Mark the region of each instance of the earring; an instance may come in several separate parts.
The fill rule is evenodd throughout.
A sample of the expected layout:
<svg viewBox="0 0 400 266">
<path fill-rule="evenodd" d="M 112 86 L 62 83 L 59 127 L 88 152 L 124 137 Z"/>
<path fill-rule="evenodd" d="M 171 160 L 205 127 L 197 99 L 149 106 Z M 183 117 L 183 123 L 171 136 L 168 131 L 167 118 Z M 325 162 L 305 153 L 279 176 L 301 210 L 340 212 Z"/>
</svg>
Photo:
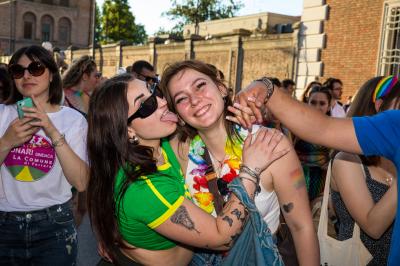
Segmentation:
<svg viewBox="0 0 400 266">
<path fill-rule="evenodd" d="M 185 122 L 178 114 L 177 118 L 178 116 L 178 125 L 182 127 L 185 126 L 186 123 Z"/>
<path fill-rule="evenodd" d="M 134 138 L 129 138 L 128 141 L 130 143 L 134 145 L 135 145 L 139 144 L 139 140 L 137 136 L 132 137 Z"/>
</svg>

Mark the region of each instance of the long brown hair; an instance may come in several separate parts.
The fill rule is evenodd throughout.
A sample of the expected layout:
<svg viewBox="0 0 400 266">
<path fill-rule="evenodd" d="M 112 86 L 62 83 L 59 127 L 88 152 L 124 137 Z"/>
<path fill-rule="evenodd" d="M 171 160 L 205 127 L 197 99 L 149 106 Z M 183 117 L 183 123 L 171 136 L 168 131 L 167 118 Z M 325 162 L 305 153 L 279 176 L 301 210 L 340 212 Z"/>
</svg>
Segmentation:
<svg viewBox="0 0 400 266">
<path fill-rule="evenodd" d="M 203 74 L 207 76 L 218 86 L 223 86 L 226 90 L 228 94 L 224 99 L 224 118 L 229 112 L 226 107 L 233 105 L 232 96 L 232 90 L 225 85 L 222 80 L 218 78 L 217 73 L 214 69 L 205 63 L 201 61 L 195 60 L 187 60 L 183 61 L 180 61 L 170 65 L 164 70 L 160 84 L 160 88 L 162 89 L 168 103 L 168 106 L 170 110 L 176 113 L 177 112 L 172 98 L 170 93 L 168 89 L 169 83 L 174 76 L 178 74 L 178 73 L 187 69 L 191 69 Z M 179 141 L 184 142 L 192 139 L 198 134 L 196 129 L 186 123 L 184 126 L 178 126 L 176 133 L 178 136 Z M 235 138 L 236 139 L 242 140 L 238 132 L 237 128 L 234 123 L 230 121 L 225 119 L 224 124 L 229 138 L 232 142 Z"/>
<path fill-rule="evenodd" d="M 153 157 L 153 149 L 149 147 L 130 143 L 128 139 L 128 126 L 127 122 L 129 105 L 127 99 L 127 90 L 128 84 L 134 77 L 130 74 L 122 74 L 114 77 L 104 82 L 91 96 L 88 115 L 88 135 L 87 140 L 90 175 L 87 200 L 90 219 L 99 241 L 102 243 L 113 259 L 116 255 L 115 245 L 127 248 L 118 229 L 118 223 L 116 218 L 120 215 L 119 211 L 123 209 L 122 200 L 129 185 L 140 176 L 156 172 L 156 163 Z M 119 170 L 123 170 L 126 177 L 119 188 L 115 187 L 116 176 Z"/>
<path fill-rule="evenodd" d="M 84 74 L 90 75 L 96 68 L 96 62 L 87 55 L 85 55 L 73 62 L 73 63 L 64 73 L 62 78 L 63 84 L 63 88 L 69 88 L 75 86 L 79 83 L 82 78 Z"/>
</svg>

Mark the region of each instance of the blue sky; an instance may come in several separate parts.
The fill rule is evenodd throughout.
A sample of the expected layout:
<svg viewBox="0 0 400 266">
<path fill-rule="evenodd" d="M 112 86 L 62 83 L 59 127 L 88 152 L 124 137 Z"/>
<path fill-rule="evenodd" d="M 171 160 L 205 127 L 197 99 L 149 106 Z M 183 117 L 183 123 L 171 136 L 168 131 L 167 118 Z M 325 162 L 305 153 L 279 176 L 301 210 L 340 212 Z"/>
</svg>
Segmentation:
<svg viewBox="0 0 400 266">
<path fill-rule="evenodd" d="M 162 13 L 170 9 L 171 5 L 171 1 L 167 0 L 129 0 L 131 10 L 136 19 L 136 23 L 140 23 L 144 25 L 148 35 L 151 35 L 158 30 L 161 26 L 165 29 L 168 30 L 173 27 L 174 23 L 165 17 L 161 16 Z M 290 15 L 302 15 L 303 0 L 240 0 L 244 5 L 238 15 L 245 15 L 263 12 L 272 12 Z M 97 4 L 101 7 L 104 1 L 105 0 L 96 0 Z"/>
</svg>

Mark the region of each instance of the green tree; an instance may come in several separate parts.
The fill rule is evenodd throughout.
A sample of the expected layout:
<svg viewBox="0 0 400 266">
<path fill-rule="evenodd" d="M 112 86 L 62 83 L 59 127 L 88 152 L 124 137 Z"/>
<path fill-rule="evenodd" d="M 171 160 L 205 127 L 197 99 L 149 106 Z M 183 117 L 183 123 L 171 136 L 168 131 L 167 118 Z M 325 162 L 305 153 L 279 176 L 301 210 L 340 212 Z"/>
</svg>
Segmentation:
<svg viewBox="0 0 400 266">
<path fill-rule="evenodd" d="M 102 29 L 103 43 L 107 43 L 114 42 L 122 40 L 130 41 L 136 44 L 140 44 L 145 42 L 147 38 L 147 34 L 146 33 L 143 25 L 135 23 L 135 18 L 131 12 L 130 7 L 127 0 L 105 0 L 102 9 L 102 16 L 101 21 Z"/>
<path fill-rule="evenodd" d="M 102 41 L 102 35 L 101 19 L 101 15 L 99 7 L 96 2 L 95 7 L 95 43 L 100 43 L 98 42 Z"/>
<path fill-rule="evenodd" d="M 187 24 L 196 24 L 204 21 L 227 18 L 233 17 L 243 6 L 240 0 L 239 1 L 229 0 L 182 0 L 184 1 L 173 0 L 171 9 L 163 14 L 164 15 L 177 22 L 176 26 L 170 31 L 174 33 L 180 32 L 182 35 L 183 26 Z"/>
</svg>

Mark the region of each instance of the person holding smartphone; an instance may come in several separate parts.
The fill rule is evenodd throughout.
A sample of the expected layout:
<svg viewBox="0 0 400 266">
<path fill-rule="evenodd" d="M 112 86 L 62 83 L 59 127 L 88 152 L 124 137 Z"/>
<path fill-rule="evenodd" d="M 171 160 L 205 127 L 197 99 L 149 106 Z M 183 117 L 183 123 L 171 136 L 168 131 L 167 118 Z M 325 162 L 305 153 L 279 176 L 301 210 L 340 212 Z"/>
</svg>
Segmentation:
<svg viewBox="0 0 400 266">
<path fill-rule="evenodd" d="M 87 124 L 85 118 L 71 108 L 60 106 L 62 95 L 61 78 L 56 64 L 51 54 L 41 46 L 29 46 L 16 50 L 9 63 L 9 70 L 12 80 L 10 96 L 4 105 L 0 103 L 0 261 L 0 265 L 72 265 L 76 264 L 77 246 L 76 230 L 71 209 L 71 187 L 73 186 L 79 191 L 85 191 L 88 181 L 88 173 L 86 149 L 86 138 Z M 28 106 L 30 97 L 32 101 L 32 108 Z M 18 118 L 17 105 L 20 115 Z"/>
</svg>

